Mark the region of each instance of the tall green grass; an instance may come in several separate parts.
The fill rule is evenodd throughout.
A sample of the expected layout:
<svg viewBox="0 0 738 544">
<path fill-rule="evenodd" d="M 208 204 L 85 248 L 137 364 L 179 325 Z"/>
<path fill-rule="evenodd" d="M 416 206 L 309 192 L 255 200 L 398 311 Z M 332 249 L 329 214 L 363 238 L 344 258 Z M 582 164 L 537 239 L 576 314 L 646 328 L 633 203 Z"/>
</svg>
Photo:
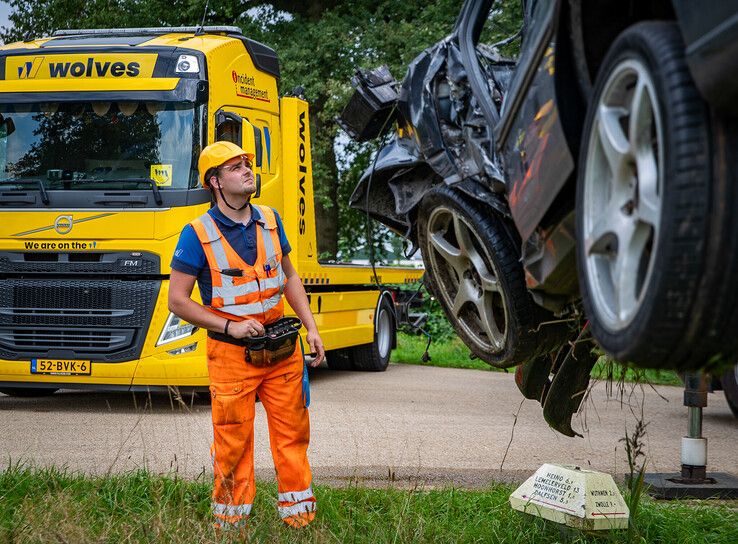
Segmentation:
<svg viewBox="0 0 738 544">
<path fill-rule="evenodd" d="M 402 333 L 398 333 L 398 348 L 392 353 L 392 362 L 452 368 L 460 368 L 493 371 L 501 371 L 478 359 L 471 359 L 469 349 L 456 337 L 431 343 L 429 351 L 431 360 L 423 363 L 422 358 L 427 342 L 426 338 Z M 627 382 L 639 382 L 657 385 L 670 385 L 681 386 L 682 382 L 674 371 L 646 369 L 635 369 L 627 367 L 608 361 L 605 357 L 601 357 L 592 372 L 593 379 L 606 379 L 611 378 L 616 382 L 622 379 Z"/>
<path fill-rule="evenodd" d="M 628 542 L 627 531 L 589 534 L 567 529 L 512 510 L 507 502 L 512 486 L 496 485 L 482 492 L 453 489 L 422 490 L 374 489 L 356 487 L 334 488 L 317 485 L 318 516 L 308 529 L 296 530 L 284 527 L 277 517 L 275 505 L 276 486 L 272 483 L 259 483 L 252 519 L 245 535 L 226 534 L 217 536 L 211 526 L 210 506 L 210 481 L 204 477 L 194 481 L 139 472 L 102 478 L 86 477 L 52 468 L 41 469 L 13 466 L 0 473 L 0 542 L 16 544 L 37 543 L 160 543 L 259 542 L 390 543 L 426 542 L 431 543 L 484 543 Z M 637 522 L 641 542 L 686 543 L 738 543 L 738 513 L 735 506 L 714 506 L 707 503 L 659 503 L 644 498 Z"/>
</svg>

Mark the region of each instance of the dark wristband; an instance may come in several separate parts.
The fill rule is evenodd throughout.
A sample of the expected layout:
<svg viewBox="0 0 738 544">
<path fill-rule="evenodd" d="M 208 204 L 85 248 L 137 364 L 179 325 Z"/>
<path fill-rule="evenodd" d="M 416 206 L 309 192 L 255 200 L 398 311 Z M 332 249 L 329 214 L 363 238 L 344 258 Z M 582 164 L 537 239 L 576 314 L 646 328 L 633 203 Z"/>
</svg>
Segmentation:
<svg viewBox="0 0 738 544">
<path fill-rule="evenodd" d="M 229 334 L 228 332 L 229 326 L 231 322 L 232 321 L 227 319 L 226 322 L 224 329 L 224 334 L 228 335 Z"/>
</svg>

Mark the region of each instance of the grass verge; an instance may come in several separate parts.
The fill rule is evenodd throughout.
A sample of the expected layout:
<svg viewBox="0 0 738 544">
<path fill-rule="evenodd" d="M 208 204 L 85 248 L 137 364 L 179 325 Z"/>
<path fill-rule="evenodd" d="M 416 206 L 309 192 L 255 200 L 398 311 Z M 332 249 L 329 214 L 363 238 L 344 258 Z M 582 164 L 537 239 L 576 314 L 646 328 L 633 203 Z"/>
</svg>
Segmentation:
<svg viewBox="0 0 738 544">
<path fill-rule="evenodd" d="M 493 371 L 501 371 L 477 359 L 469 359 L 470 350 L 456 337 L 445 341 L 431 343 L 429 351 L 432 360 L 425 362 L 421 362 L 427 341 L 424 337 L 398 333 L 398 348 L 392 353 L 392 362 L 410 364 L 415 364 L 453 368 L 460 368 Z M 611 378 L 616 382 L 620 380 L 624 371 L 624 382 L 634 382 L 649 383 L 655 385 L 670 385 L 681 386 L 682 382 L 677 374 L 672 371 L 662 370 L 626 368 L 621 365 L 608 361 L 602 356 L 592 371 L 592 377 L 598 379 L 606 379 Z"/>
<path fill-rule="evenodd" d="M 15 466 L 0 472 L 0 542 L 17 544 L 36 543 L 196 543 L 245 541 L 228 534 L 217 537 L 212 529 L 209 509 L 210 482 L 203 479 L 191 481 L 139 472 L 102 478 L 84 477 L 53 468 L 33 469 Z M 627 531 L 592 534 L 569 529 L 513 511 L 507 502 L 512 486 L 498 485 L 484 491 L 472 491 L 453 489 L 403 491 L 395 489 L 341 488 L 315 487 L 319 511 L 315 522 L 308 529 L 297 531 L 282 526 L 275 509 L 276 485 L 267 483 L 259 486 L 247 538 L 250 542 L 395 543 L 414 542 L 451 543 L 482 542 L 510 543 L 599 542 L 629 542 Z M 704 502 L 680 503 L 660 503 L 644 498 L 634 530 L 637 542 L 738 543 L 738 511 L 729 505 L 710 505 Z"/>
</svg>

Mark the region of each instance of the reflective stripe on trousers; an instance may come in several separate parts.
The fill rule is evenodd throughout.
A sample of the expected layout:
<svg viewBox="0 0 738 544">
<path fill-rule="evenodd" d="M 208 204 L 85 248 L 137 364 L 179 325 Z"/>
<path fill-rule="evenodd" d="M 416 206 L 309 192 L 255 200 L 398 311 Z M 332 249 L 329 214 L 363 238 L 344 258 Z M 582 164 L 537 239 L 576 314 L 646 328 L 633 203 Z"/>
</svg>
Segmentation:
<svg viewBox="0 0 738 544">
<path fill-rule="evenodd" d="M 312 491 L 312 485 L 305 490 L 293 492 L 286 492 L 278 494 L 278 502 L 291 502 L 295 503 L 303 501 L 307 499 L 314 498 L 313 489 Z"/>
<path fill-rule="evenodd" d="M 280 515 L 283 519 L 288 517 L 295 516 L 301 513 L 316 512 L 316 504 L 314 500 L 311 501 L 308 501 L 299 503 L 291 506 L 282 506 L 278 507 Z"/>
<path fill-rule="evenodd" d="M 251 514 L 252 504 L 231 505 L 213 502 L 211 506 L 213 514 L 225 516 L 247 516 Z"/>
</svg>

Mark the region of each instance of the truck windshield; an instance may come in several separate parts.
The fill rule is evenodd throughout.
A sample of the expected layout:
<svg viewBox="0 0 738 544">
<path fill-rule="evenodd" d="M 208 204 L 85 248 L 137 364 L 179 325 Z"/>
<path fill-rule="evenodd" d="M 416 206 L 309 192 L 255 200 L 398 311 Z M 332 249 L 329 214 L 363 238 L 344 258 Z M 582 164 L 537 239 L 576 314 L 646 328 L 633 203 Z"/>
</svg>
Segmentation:
<svg viewBox="0 0 738 544">
<path fill-rule="evenodd" d="M 202 107 L 189 103 L 153 102 L 50 102 L 34 104 L 0 104 L 0 187 L 18 182 L 27 184 L 37 180 L 50 190 L 138 189 L 151 191 L 151 186 L 141 182 L 152 178 L 161 190 L 189 188 L 197 185 L 197 159 L 200 149 L 200 127 Z"/>
</svg>

